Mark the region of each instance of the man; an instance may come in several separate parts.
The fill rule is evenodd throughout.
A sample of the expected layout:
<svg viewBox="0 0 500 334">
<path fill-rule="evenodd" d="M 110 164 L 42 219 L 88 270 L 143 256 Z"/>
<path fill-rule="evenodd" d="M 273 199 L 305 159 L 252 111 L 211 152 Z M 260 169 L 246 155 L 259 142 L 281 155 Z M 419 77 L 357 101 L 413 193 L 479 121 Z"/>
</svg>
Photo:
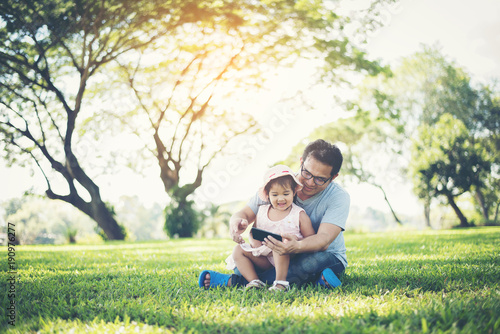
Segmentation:
<svg viewBox="0 0 500 334">
<path fill-rule="evenodd" d="M 333 182 L 339 174 L 343 159 L 342 155 L 338 147 L 320 139 L 308 144 L 300 160 L 300 169 L 297 176 L 303 187 L 297 194 L 295 202 L 304 209 L 310 218 L 316 234 L 299 241 L 292 235 L 283 235 L 284 243 L 270 237 L 265 239 L 264 244 L 280 254 L 288 254 L 292 255 L 287 276 L 288 281 L 299 286 L 316 280 L 317 284 L 329 287 L 334 287 L 341 284 L 337 277 L 344 271 L 347 265 L 346 251 L 343 234 L 349 212 L 350 198 L 348 193 L 337 183 Z M 233 215 L 230 220 L 230 232 L 234 242 L 243 243 L 241 235 L 255 220 L 259 205 L 265 204 L 256 194 L 243 209 Z M 206 270 L 200 274 L 199 285 L 205 288 L 219 286 L 244 286 L 248 283 L 235 269 L 235 274 L 228 275 Z M 259 279 L 265 282 L 272 282 L 276 276 L 273 268 L 259 274 Z"/>
</svg>

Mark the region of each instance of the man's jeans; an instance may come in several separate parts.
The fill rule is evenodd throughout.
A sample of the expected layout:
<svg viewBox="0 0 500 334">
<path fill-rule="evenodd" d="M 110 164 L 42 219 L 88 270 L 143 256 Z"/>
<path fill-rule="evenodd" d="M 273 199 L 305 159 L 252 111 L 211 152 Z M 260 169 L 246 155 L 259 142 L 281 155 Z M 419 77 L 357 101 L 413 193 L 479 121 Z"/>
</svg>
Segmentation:
<svg viewBox="0 0 500 334">
<path fill-rule="evenodd" d="M 344 265 L 333 253 L 324 251 L 325 252 L 305 253 L 299 254 L 291 257 L 290 263 L 287 276 L 287 280 L 292 284 L 296 284 L 299 287 L 310 282 L 314 282 L 317 280 L 324 269 L 329 268 L 339 277 L 344 271 Z M 274 267 L 264 271 L 259 271 L 257 267 L 257 272 L 259 279 L 268 284 L 272 284 L 276 276 L 275 269 Z M 248 282 L 241 274 L 237 268 L 235 268 L 231 283 L 232 286 L 245 286 Z"/>
</svg>

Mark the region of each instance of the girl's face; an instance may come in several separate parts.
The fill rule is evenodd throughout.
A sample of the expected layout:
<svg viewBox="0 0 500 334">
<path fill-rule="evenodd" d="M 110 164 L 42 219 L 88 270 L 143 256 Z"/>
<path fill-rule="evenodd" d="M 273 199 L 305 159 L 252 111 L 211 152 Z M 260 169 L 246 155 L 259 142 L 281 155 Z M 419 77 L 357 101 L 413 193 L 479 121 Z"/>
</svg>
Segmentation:
<svg viewBox="0 0 500 334">
<path fill-rule="evenodd" d="M 282 211 L 286 210 L 292 205 L 294 196 L 294 192 L 289 184 L 284 187 L 277 183 L 275 183 L 270 187 L 269 192 L 269 200 L 271 203 L 272 207 L 278 210 Z"/>
</svg>

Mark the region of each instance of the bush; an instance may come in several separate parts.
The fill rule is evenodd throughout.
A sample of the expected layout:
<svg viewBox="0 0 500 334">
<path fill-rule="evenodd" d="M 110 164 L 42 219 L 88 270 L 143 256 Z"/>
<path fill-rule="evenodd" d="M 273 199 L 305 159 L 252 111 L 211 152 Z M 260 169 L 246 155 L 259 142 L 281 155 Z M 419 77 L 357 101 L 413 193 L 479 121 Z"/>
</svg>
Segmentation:
<svg viewBox="0 0 500 334">
<path fill-rule="evenodd" d="M 180 201 L 172 200 L 171 204 L 165 208 L 165 231 L 169 237 L 175 237 L 188 238 L 193 236 L 198 230 L 200 228 L 203 216 L 202 213 L 193 208 L 195 202 L 186 200 Z"/>
</svg>

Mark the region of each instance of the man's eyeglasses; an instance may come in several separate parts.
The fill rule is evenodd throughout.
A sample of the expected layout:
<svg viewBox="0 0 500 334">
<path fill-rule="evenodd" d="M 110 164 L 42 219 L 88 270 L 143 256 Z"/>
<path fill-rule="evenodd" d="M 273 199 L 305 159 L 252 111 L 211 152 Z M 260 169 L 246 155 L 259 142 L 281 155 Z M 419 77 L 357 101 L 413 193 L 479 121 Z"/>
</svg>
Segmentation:
<svg viewBox="0 0 500 334">
<path fill-rule="evenodd" d="M 306 169 L 301 164 L 301 173 L 302 177 L 308 180 L 312 178 L 314 178 L 314 180 L 315 184 L 321 186 L 323 185 L 331 179 L 333 177 L 327 178 L 315 176 L 312 174 Z"/>
</svg>

